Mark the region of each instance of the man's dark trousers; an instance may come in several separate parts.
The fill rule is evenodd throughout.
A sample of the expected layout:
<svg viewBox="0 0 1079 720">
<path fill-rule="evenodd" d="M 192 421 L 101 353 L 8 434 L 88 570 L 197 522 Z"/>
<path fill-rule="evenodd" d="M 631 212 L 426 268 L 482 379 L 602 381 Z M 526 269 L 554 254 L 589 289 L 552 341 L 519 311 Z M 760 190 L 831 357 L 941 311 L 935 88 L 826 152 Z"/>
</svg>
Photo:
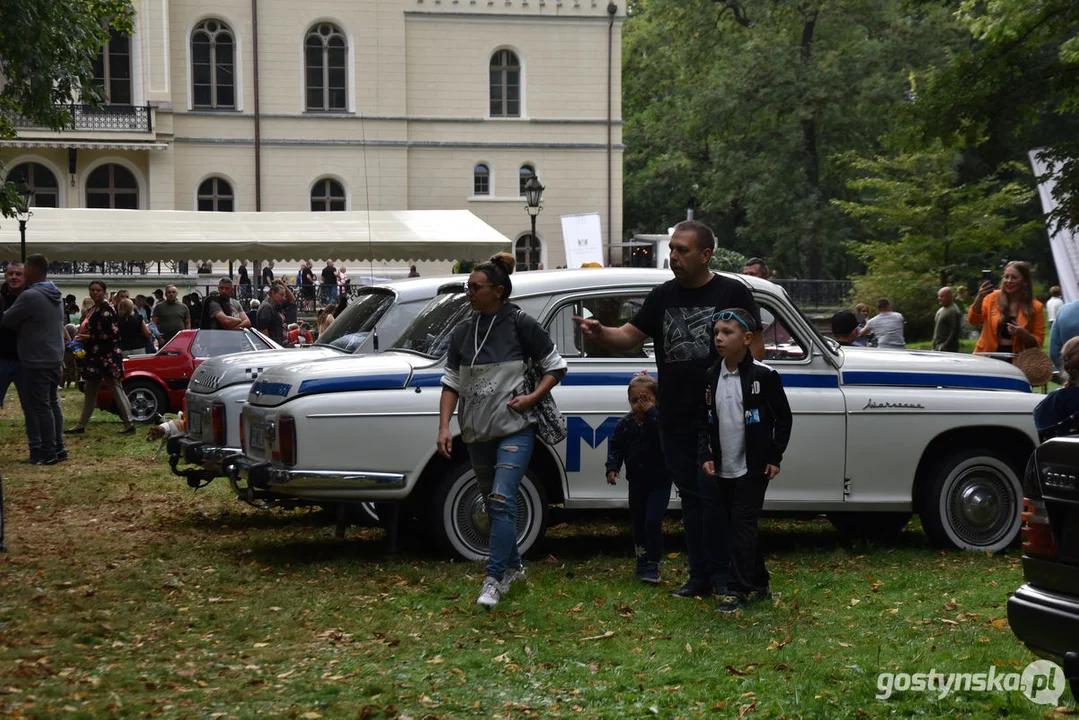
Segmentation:
<svg viewBox="0 0 1079 720">
<path fill-rule="evenodd" d="M 730 565 L 729 533 L 727 515 L 721 510 L 718 478 L 706 476 L 697 463 L 697 447 L 698 437 L 696 429 L 665 426 L 660 429 L 661 444 L 668 470 L 680 496 L 689 567 L 688 584 L 701 591 L 711 588 L 721 594 L 725 592 Z"/>
<path fill-rule="evenodd" d="M 59 366 L 48 369 L 24 367 L 23 371 L 31 408 L 41 440 L 40 450 L 42 459 L 50 459 L 63 449 L 63 417 L 58 397 L 58 387 L 61 380 L 61 370 Z"/>
</svg>

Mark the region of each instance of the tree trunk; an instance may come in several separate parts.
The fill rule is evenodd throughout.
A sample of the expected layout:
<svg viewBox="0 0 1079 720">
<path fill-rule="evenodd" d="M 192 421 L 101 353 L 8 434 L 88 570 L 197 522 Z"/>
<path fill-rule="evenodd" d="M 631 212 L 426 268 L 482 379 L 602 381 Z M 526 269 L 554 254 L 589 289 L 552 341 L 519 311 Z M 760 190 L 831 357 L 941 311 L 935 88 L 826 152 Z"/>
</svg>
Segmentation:
<svg viewBox="0 0 1079 720">
<path fill-rule="evenodd" d="M 812 213 L 810 233 L 805 251 L 808 278 L 813 279 L 820 279 L 822 270 L 823 218 L 823 209 L 821 205 L 820 172 L 820 162 L 815 108 L 809 107 L 808 117 L 801 122 L 802 128 L 806 178 L 809 186 L 808 191 L 812 198 L 814 207 Z M 819 11 L 815 7 L 802 7 L 804 22 L 801 43 L 801 60 L 804 72 L 808 73 L 816 23 Z"/>
</svg>

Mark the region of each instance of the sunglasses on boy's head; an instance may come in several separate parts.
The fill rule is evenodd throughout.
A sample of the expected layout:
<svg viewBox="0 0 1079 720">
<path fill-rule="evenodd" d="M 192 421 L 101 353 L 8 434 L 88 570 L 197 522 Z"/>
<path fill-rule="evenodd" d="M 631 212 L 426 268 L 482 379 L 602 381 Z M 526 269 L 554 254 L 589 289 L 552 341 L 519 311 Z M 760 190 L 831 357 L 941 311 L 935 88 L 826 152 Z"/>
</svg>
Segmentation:
<svg viewBox="0 0 1079 720">
<path fill-rule="evenodd" d="M 743 326 L 748 333 L 751 330 L 747 323 L 735 312 L 727 310 L 714 313 L 711 317 L 711 321 L 713 324 L 718 321 L 728 321 L 735 320 Z"/>
</svg>

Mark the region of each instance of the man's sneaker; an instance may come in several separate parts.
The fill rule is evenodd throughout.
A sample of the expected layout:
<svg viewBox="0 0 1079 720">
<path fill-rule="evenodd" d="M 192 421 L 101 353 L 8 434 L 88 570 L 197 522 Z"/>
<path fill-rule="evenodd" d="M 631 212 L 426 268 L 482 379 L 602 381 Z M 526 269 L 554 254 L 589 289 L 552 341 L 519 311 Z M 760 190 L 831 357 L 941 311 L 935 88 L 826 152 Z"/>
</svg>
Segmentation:
<svg viewBox="0 0 1079 720">
<path fill-rule="evenodd" d="M 733 614 L 742 611 L 745 607 L 746 603 L 744 599 L 737 595 L 728 594 L 721 596 L 715 611 L 724 614 Z"/>
<path fill-rule="evenodd" d="M 500 590 L 503 595 L 507 593 L 514 582 L 523 583 L 527 580 L 525 570 L 522 566 L 518 568 L 510 568 L 505 571 L 501 584 Z"/>
<path fill-rule="evenodd" d="M 56 453 L 56 462 L 62 462 L 68 460 L 68 452 L 66 449 L 62 449 Z"/>
<path fill-rule="evenodd" d="M 636 578 L 642 582 L 654 585 L 659 584 L 661 580 L 658 563 L 644 563 L 638 566 L 635 574 Z"/>
<path fill-rule="evenodd" d="M 43 456 L 31 460 L 30 465 L 54 465 L 60 462 L 58 455 L 54 454 L 47 457 Z"/>
<path fill-rule="evenodd" d="M 502 588 L 502 582 L 491 577 L 486 577 L 483 584 L 481 591 L 476 601 L 478 605 L 484 606 L 490 608 L 498 604 L 501 599 L 503 593 Z"/>
<path fill-rule="evenodd" d="M 700 585 L 688 582 L 686 584 L 671 593 L 671 596 L 676 597 L 690 598 L 695 597 L 710 597 L 713 593 L 713 587 L 706 585 Z"/>
</svg>

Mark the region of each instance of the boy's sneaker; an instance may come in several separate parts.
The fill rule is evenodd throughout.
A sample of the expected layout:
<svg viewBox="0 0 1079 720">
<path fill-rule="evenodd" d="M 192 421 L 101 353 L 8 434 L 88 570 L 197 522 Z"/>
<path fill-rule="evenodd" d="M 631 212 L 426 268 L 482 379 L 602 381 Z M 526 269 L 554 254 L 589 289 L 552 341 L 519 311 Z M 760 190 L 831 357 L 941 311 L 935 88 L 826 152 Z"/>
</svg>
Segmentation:
<svg viewBox="0 0 1079 720">
<path fill-rule="evenodd" d="M 638 566 L 635 574 L 637 579 L 645 583 L 654 585 L 659 584 L 661 580 L 660 575 L 659 568 L 657 563 L 645 563 Z"/>
<path fill-rule="evenodd" d="M 502 582 L 491 577 L 486 577 L 479 595 L 476 602 L 479 605 L 491 608 L 498 604 L 501 599 L 503 593 L 502 588 Z"/>
<path fill-rule="evenodd" d="M 773 597 L 771 591 L 751 591 L 746 598 L 746 605 L 762 602 L 770 601 Z"/>
<path fill-rule="evenodd" d="M 505 571 L 501 584 L 500 590 L 503 595 L 507 593 L 514 582 L 521 583 L 526 582 L 526 574 L 523 565 L 518 568 L 510 568 Z"/>
<path fill-rule="evenodd" d="M 744 599 L 737 595 L 728 594 L 721 596 L 715 611 L 724 614 L 734 614 L 742 611 L 745 607 L 746 603 Z"/>
</svg>

